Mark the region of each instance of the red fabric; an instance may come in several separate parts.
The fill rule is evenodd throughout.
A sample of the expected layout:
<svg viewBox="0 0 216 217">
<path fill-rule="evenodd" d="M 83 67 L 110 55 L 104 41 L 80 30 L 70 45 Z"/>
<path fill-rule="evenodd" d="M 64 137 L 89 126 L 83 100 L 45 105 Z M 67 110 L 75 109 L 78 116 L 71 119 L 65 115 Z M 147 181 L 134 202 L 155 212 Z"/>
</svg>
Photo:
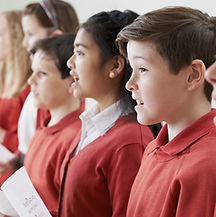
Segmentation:
<svg viewBox="0 0 216 217">
<path fill-rule="evenodd" d="M 30 144 L 29 149 L 25 157 L 24 164 L 27 171 L 34 186 L 44 202 L 48 209 L 54 217 L 56 214 L 55 212 L 58 208 L 58 202 L 60 187 L 60 169 L 62 162 L 69 147 L 81 126 L 81 122 L 79 116 L 83 111 L 83 106 L 74 112 L 73 112 L 66 116 L 60 121 L 55 125 L 50 127 L 46 127 L 47 124 L 37 130 Z M 45 123 L 49 122 L 46 119 L 44 122 Z"/>
<path fill-rule="evenodd" d="M 3 98 L 0 99 L 0 124 L 1 128 L 5 129 L 6 133 L 4 138 L 3 145 L 7 148 L 12 152 L 16 153 L 18 148 L 18 142 L 17 131 L 18 121 L 20 114 L 22 108 L 26 98 L 30 91 L 30 86 L 27 86 L 20 94 L 18 97 L 12 98 L 11 99 Z M 0 185 L 4 184 L 3 183 L 14 171 L 8 174 L 2 175 L 0 177 Z"/>
<path fill-rule="evenodd" d="M 140 165 L 141 160 L 144 148 L 154 138 L 149 128 L 141 125 L 136 122 L 136 116 L 135 115 L 120 118 L 112 128 L 104 135 L 98 138 L 83 149 L 75 156 L 71 158 L 80 137 L 80 132 L 78 135 L 67 154 L 63 166 L 64 170 L 60 201 L 59 216 L 64 217 L 112 217 L 125 217 L 127 204 L 131 186 Z"/>
<path fill-rule="evenodd" d="M 21 110 L 26 98 L 30 91 L 30 86 L 26 86 L 28 87 L 23 91 L 22 91 L 18 97 L 9 99 L 5 98 L 1 98 L 0 101 L 0 126 L 7 131 L 3 143 L 3 145 L 13 152 L 17 150 L 18 143 L 17 134 L 17 129 L 18 121 Z"/>
<path fill-rule="evenodd" d="M 47 120 L 45 119 L 50 118 L 50 114 L 49 110 L 43 109 L 38 109 L 37 112 L 36 126 L 36 130 L 37 129 L 43 126 L 44 124 L 44 120 Z"/>
<path fill-rule="evenodd" d="M 216 133 L 216 129 L 213 123 L 213 117 L 216 116 L 216 109 L 212 111 L 194 122 L 180 133 L 172 140 L 168 142 L 168 137 L 167 126 L 164 126 L 156 139 L 146 148 L 140 169 L 133 185 L 130 196 L 127 214 L 128 217 L 212 217 L 216 217 Z"/>
</svg>

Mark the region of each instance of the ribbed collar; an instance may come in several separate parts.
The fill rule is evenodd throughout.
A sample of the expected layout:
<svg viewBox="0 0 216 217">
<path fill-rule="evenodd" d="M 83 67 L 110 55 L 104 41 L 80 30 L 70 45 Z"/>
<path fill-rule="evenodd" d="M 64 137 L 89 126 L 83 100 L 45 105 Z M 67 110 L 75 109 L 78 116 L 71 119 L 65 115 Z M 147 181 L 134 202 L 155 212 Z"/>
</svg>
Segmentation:
<svg viewBox="0 0 216 217">
<path fill-rule="evenodd" d="M 149 154 L 155 150 L 156 149 L 160 150 L 164 154 L 171 156 L 174 156 L 185 150 L 187 148 L 193 143 L 205 135 L 213 128 L 215 128 L 215 126 L 213 122 L 213 119 L 216 115 L 216 109 L 212 109 L 211 111 L 194 122 L 182 131 L 175 137 L 169 142 L 168 141 L 168 133 L 167 124 L 162 128 L 158 136 L 157 137 L 149 147 L 147 155 L 148 154 Z"/>
<path fill-rule="evenodd" d="M 84 102 L 82 102 L 80 108 L 70 113 L 63 118 L 57 123 L 54 125 L 47 127 L 48 124 L 50 120 L 50 118 L 49 116 L 46 120 L 45 118 L 44 124 L 42 128 L 43 129 L 44 129 L 46 133 L 50 135 L 60 131 L 61 130 L 72 123 L 73 122 L 79 119 L 80 114 L 83 112 L 84 108 Z"/>
</svg>

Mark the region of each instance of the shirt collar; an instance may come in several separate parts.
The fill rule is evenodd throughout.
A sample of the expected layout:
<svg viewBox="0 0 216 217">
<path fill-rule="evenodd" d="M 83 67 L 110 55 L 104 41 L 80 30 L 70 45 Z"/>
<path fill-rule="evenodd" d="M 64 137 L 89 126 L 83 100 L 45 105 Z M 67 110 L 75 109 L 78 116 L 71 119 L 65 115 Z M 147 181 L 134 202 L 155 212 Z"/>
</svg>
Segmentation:
<svg viewBox="0 0 216 217">
<path fill-rule="evenodd" d="M 104 110 L 100 112 L 98 104 L 94 105 L 93 107 L 86 111 L 81 114 L 80 117 L 83 123 L 84 124 L 90 121 L 92 122 L 95 128 L 99 133 L 101 135 L 103 135 L 106 130 L 110 128 L 123 113 L 123 112 L 120 105 L 120 101 L 117 101 L 117 102 L 113 104 Z M 113 115 L 110 115 L 111 114 Z"/>
<path fill-rule="evenodd" d="M 164 126 L 161 130 L 158 136 L 154 141 L 148 152 L 149 153 L 155 150 L 155 149 L 159 149 L 164 153 L 173 156 L 183 151 L 187 148 L 193 143 L 205 135 L 209 133 L 210 129 L 215 128 L 215 126 L 213 122 L 213 119 L 216 115 L 216 110 L 212 108 L 212 111 L 211 111 L 194 122 L 182 131 L 175 137 L 169 142 L 168 141 L 168 134 L 167 125 Z"/>
</svg>

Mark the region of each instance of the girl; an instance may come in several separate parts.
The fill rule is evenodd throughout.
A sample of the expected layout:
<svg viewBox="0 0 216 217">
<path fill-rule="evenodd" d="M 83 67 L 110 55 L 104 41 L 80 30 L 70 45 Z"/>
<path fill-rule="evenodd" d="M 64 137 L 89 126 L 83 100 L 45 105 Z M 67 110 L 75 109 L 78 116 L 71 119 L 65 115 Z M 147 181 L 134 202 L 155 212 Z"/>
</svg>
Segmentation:
<svg viewBox="0 0 216 217">
<path fill-rule="evenodd" d="M 76 13 L 74 9 L 70 4 L 63 1 L 57 0 L 42 0 L 41 4 L 37 3 L 34 3 L 27 5 L 23 12 L 22 21 L 22 26 L 24 31 L 24 35 L 23 44 L 26 50 L 30 51 L 35 41 L 43 38 L 50 37 L 61 34 L 65 32 L 70 32 L 75 33 L 78 25 L 78 18 Z M 50 115 L 48 111 L 43 109 L 38 109 L 34 106 L 33 99 L 33 94 L 29 92 L 29 85 L 28 87 L 28 91 L 24 97 L 28 96 L 23 105 L 20 116 L 17 116 L 17 120 L 15 126 L 15 136 L 18 131 L 19 148 L 20 155 L 15 157 L 13 160 L 3 164 L 0 164 L 0 169 L 1 173 L 6 173 L 9 171 L 16 169 L 22 165 L 24 160 L 24 157 L 28 149 L 28 146 L 35 131 L 38 126 L 43 125 L 43 121 Z M 11 146 L 15 146 L 13 142 L 10 142 Z M 18 140 L 16 143 L 16 149 L 17 147 Z M 0 138 L 1 136 L 1 128 L 0 130 Z M 17 127 L 17 121 L 18 123 L 18 130 Z"/>
<path fill-rule="evenodd" d="M 75 39 L 74 46 L 74 54 L 68 61 L 68 66 L 74 79 L 71 90 L 76 98 L 84 98 L 88 97 L 96 100 L 97 104 L 90 109 L 86 111 L 81 115 L 82 129 L 75 139 L 69 150 L 65 159 L 61 170 L 62 184 L 62 190 L 60 200 L 59 216 L 63 217 L 70 216 L 107 217 L 116 216 L 125 216 L 130 189 L 139 167 L 144 147 L 154 138 L 148 126 L 142 126 L 137 123 L 133 107 L 134 103 L 124 86 L 131 72 L 130 68 L 126 63 L 125 59 L 119 54 L 119 51 L 115 44 L 115 40 L 118 32 L 126 25 L 132 22 L 138 15 L 131 11 L 122 12 L 115 10 L 110 12 L 101 12 L 89 18 L 80 28 Z"/>
<path fill-rule="evenodd" d="M 38 3 L 34 3 L 27 5 L 24 11 L 22 20 L 22 24 L 25 36 L 23 42 L 24 47 L 29 51 L 30 51 L 35 41 L 43 38 L 50 37 L 68 32 L 75 33 L 77 29 L 79 23 L 78 18 L 76 12 L 72 6 L 68 3 L 60 0 L 42 0 L 40 4 Z M 30 141 L 35 132 L 35 128 L 40 125 L 40 124 L 47 115 L 47 111 L 41 110 L 37 110 L 37 108 L 33 106 L 33 97 L 30 92 L 26 100 L 20 116 L 18 128 L 19 145 L 19 149 L 24 155 L 26 152 Z"/>
<path fill-rule="evenodd" d="M 22 41 L 24 36 L 21 23 L 22 11 L 7 11 L 0 14 L 0 144 L 4 145 L 8 149 L 12 152 L 17 152 L 18 145 L 17 132 L 17 128 L 18 120 L 22 107 L 30 89 L 27 85 L 27 80 L 31 74 L 30 65 L 30 60 L 29 55 L 26 50 L 22 45 Z M 0 185 L 4 182 L 7 177 L 13 172 L 11 171 L 5 171 L 5 164 L 0 161 Z"/>
</svg>

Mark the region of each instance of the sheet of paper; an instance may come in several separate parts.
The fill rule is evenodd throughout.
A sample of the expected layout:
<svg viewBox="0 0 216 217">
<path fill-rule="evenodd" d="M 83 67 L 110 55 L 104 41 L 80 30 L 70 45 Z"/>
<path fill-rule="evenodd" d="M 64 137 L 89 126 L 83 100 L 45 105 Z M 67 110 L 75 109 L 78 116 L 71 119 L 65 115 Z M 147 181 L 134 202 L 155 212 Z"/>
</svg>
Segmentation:
<svg viewBox="0 0 216 217">
<path fill-rule="evenodd" d="M 5 163 L 13 158 L 14 158 L 15 155 L 4 146 L 1 144 L 0 145 L 0 161 L 1 163 Z"/>
<path fill-rule="evenodd" d="M 18 214 L 17 213 L 14 209 L 10 203 L 7 199 L 3 192 L 1 190 L 0 192 L 0 213 L 8 216 L 14 217 L 18 217 Z"/>
<path fill-rule="evenodd" d="M 1 188 L 5 195 L 20 217 L 51 217 L 51 215 L 31 182 L 31 181 L 24 167 L 22 167 L 18 170 L 4 182 Z"/>
</svg>

